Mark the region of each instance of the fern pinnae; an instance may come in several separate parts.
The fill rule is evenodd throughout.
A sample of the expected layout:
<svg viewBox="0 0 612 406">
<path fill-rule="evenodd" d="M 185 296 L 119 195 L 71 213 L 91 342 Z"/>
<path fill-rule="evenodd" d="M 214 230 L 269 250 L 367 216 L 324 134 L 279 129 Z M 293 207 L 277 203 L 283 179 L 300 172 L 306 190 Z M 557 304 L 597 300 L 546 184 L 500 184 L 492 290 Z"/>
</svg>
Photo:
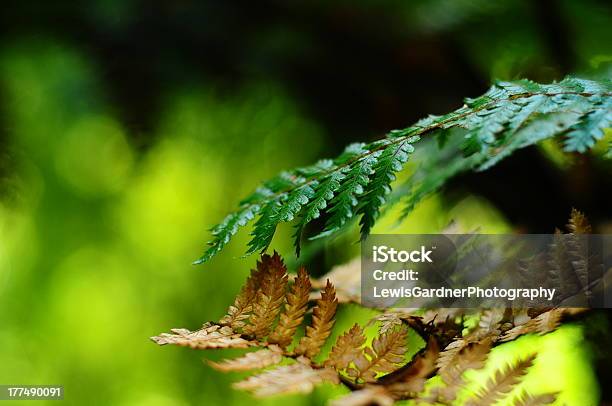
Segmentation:
<svg viewBox="0 0 612 406">
<path fill-rule="evenodd" d="M 220 371 L 227 372 L 231 371 L 235 372 L 242 371 L 247 371 L 255 369 L 260 369 L 280 363 L 282 360 L 282 351 L 277 347 L 270 346 L 269 348 L 248 353 L 241 357 L 232 359 L 226 359 L 220 362 L 209 361 L 208 364 L 215 369 Z"/>
<path fill-rule="evenodd" d="M 252 335 L 258 339 L 265 337 L 269 332 L 275 320 L 279 313 L 284 300 L 287 282 L 288 278 L 285 265 L 276 251 L 272 256 L 266 255 L 262 256 L 262 262 L 266 270 L 261 279 L 260 286 L 256 300 L 253 304 L 253 311 L 248 324 L 243 329 L 245 334 Z"/>
<path fill-rule="evenodd" d="M 374 172 L 374 167 L 381 152 L 380 150 L 353 163 L 343 179 L 335 197 L 331 201 L 331 206 L 328 212 L 330 216 L 326 224 L 324 231 L 312 238 L 314 239 L 328 236 L 334 233 L 343 227 L 355 214 L 355 207 L 359 203 L 358 196 L 363 194 L 365 187 L 370 181 L 370 177 Z"/>
<path fill-rule="evenodd" d="M 286 299 L 286 305 L 284 310 L 280 317 L 279 322 L 274 331 L 268 339 L 269 342 L 278 344 L 281 348 L 285 348 L 290 344 L 297 329 L 302 322 L 305 314 L 308 302 L 311 285 L 310 280 L 305 268 L 301 267 L 291 289 L 287 294 Z"/>
<path fill-rule="evenodd" d="M 324 290 L 321 293 L 321 297 L 317 302 L 317 304 L 313 310 L 313 313 L 311 326 L 306 326 L 306 335 L 300 341 L 295 351 L 296 354 L 303 355 L 311 359 L 315 357 L 319 352 L 321 348 L 330 334 L 335 321 L 334 318 L 338 304 L 335 289 L 328 279 Z"/>
<path fill-rule="evenodd" d="M 532 366 L 536 356 L 534 354 L 507 367 L 500 369 L 495 372 L 494 376 L 489 379 L 485 385 L 468 404 L 470 405 L 487 406 L 492 405 L 500 400 L 516 386 L 527 372 L 527 369 Z"/>
<path fill-rule="evenodd" d="M 583 153 L 594 146 L 596 142 L 604 136 L 604 129 L 612 127 L 612 99 L 599 98 L 597 102 L 597 109 L 585 113 L 580 122 L 573 126 L 567 135 L 565 142 L 565 151 L 572 152 L 578 152 Z"/>
<path fill-rule="evenodd" d="M 592 232 L 592 228 L 587 218 L 583 213 L 573 207 L 572 209 L 567 227 L 570 233 L 575 234 L 589 234 Z"/>
<path fill-rule="evenodd" d="M 407 350 L 406 342 L 407 336 L 407 332 L 406 327 L 402 327 L 389 331 L 375 338 L 372 343 L 372 347 L 366 347 L 357 358 L 353 362 L 355 365 L 347 370 L 348 374 L 357 381 L 374 382 L 378 373 L 389 373 L 396 369 L 400 363 L 404 361 L 404 356 Z"/>
<path fill-rule="evenodd" d="M 420 137 L 415 136 L 409 138 L 398 144 L 392 144 L 383 150 L 373 168 L 374 173 L 360 204 L 357 211 L 362 215 L 360 222 L 361 226 L 361 235 L 362 241 L 368 235 L 379 214 L 380 208 L 385 202 L 385 196 L 392 191 L 390 185 L 396 178 L 395 173 L 401 171 L 404 163 L 408 160 L 409 156 L 414 150 L 412 143 L 419 141 Z"/>
<path fill-rule="evenodd" d="M 254 219 L 261 209 L 260 204 L 247 204 L 235 212 L 229 214 L 217 225 L 210 231 L 214 237 L 213 240 L 208 242 L 209 247 L 200 258 L 193 262 L 194 265 L 200 264 L 206 262 L 220 252 L 230 240 L 238 231 L 242 227 L 246 226 L 250 221 Z"/>
<path fill-rule="evenodd" d="M 591 258 L 589 258 L 588 237 L 584 234 L 590 234 L 592 229 L 585 215 L 579 211 L 573 208 L 571 212 L 569 222 L 566 227 L 570 232 L 566 240 L 569 257 L 576 276 L 580 284 L 579 290 L 584 292 L 587 297 L 590 297 L 591 293 L 589 286 L 589 268 L 591 265 Z"/>
<path fill-rule="evenodd" d="M 238 230 L 259 215 L 248 252 L 253 253 L 267 248 L 280 222 L 289 221 L 299 215 L 310 200 L 317 196 L 317 191 L 328 175 L 340 171 L 346 175 L 323 194 L 332 198 L 319 199 L 312 213 L 318 215 L 322 209 L 330 215 L 328 223 L 319 237 L 327 236 L 345 227 L 355 213 L 355 206 L 366 198 L 363 193 L 369 182 L 376 176 L 374 168 L 383 150 L 402 143 L 414 136 L 432 135 L 453 128 L 463 128 L 470 147 L 466 154 L 473 159 L 449 172 L 443 181 L 464 170 L 476 168 L 486 170 L 515 151 L 545 139 L 567 134 L 566 149 L 580 151 L 591 147 L 594 140 L 601 136 L 601 129 L 609 125 L 610 98 L 612 94 L 612 86 L 609 81 L 596 82 L 569 77 L 558 83 L 542 85 L 527 81 L 497 82 L 484 96 L 466 100 L 466 105 L 444 116 L 430 116 L 403 130 L 390 131 L 389 138 L 367 145 L 355 143 L 333 161 L 322 161 L 317 165 L 288 172 L 267 182 L 250 197 L 244 200 L 235 214 L 227 216 L 213 231 L 211 246 L 196 263 L 205 262 L 221 251 Z M 375 219 L 382 203 L 372 205 L 363 221 L 367 231 Z M 301 220 L 298 236 L 308 221 Z M 424 192 L 441 186 L 434 182 L 432 187 L 425 188 Z"/>
<path fill-rule="evenodd" d="M 303 180 L 288 172 L 284 171 L 277 176 L 265 182 L 250 195 L 241 201 L 238 210 L 226 216 L 223 221 L 211 229 L 211 233 L 215 237 L 207 244 L 211 246 L 205 251 L 202 257 L 195 261 L 194 264 L 199 264 L 207 261 L 221 251 L 224 247 L 237 232 L 240 228 L 245 226 L 259 215 L 264 208 L 271 202 L 276 201 L 277 194 L 294 186 Z"/>
<path fill-rule="evenodd" d="M 471 342 L 460 347 L 459 351 L 454 351 L 455 348 L 448 349 L 442 353 L 439 359 L 438 366 L 444 365 L 440 367 L 439 374 L 446 386 L 438 389 L 438 393 L 445 401 L 453 401 L 456 397 L 458 392 L 464 387 L 465 383 L 463 375 L 467 370 L 474 369 L 479 369 L 483 367 L 487 359 L 490 352 L 493 340 L 490 338 L 486 338 L 478 342 Z"/>
<path fill-rule="evenodd" d="M 365 344 L 366 340 L 363 329 L 358 324 L 354 324 L 353 327 L 343 334 L 339 336 L 328 357 L 328 358 L 325 362 L 325 366 L 332 367 L 338 371 L 342 370 L 348 367 L 353 360 L 361 353 L 363 345 Z"/>
<path fill-rule="evenodd" d="M 252 310 L 253 304 L 256 300 L 262 276 L 265 271 L 263 263 L 258 260 L 256 270 L 252 270 L 245 284 L 238 295 L 236 297 L 233 304 L 229 308 L 226 315 L 220 320 L 221 324 L 229 325 L 234 330 L 245 327 L 245 322 L 250 316 Z"/>
<path fill-rule="evenodd" d="M 250 391 L 257 397 L 262 397 L 280 394 L 297 393 L 306 393 L 311 392 L 315 385 L 326 381 L 334 383 L 338 383 L 338 377 L 332 370 L 324 369 L 315 369 L 306 363 L 296 362 L 296 363 L 267 370 L 257 375 L 251 376 L 240 382 L 234 383 L 233 387 L 237 389 Z"/>
<path fill-rule="evenodd" d="M 532 395 L 528 392 L 522 390 L 517 397 L 513 399 L 513 406 L 538 406 L 547 405 L 553 403 L 557 398 L 556 394 L 548 394 Z"/>
<path fill-rule="evenodd" d="M 296 188 L 286 195 L 281 196 L 279 199 L 270 201 L 262 211 L 260 217 L 256 223 L 254 229 L 251 234 L 252 238 L 249 244 L 247 255 L 253 253 L 266 250 L 270 244 L 275 233 L 277 225 L 282 222 L 289 222 L 299 213 L 301 209 L 315 194 L 315 189 L 318 182 L 314 181 Z"/>
<path fill-rule="evenodd" d="M 485 147 L 494 144 L 497 138 L 497 135 L 503 132 L 507 123 L 520 111 L 520 107 L 510 101 L 506 101 L 498 104 L 491 103 L 491 106 L 480 111 L 473 115 L 467 116 L 463 125 L 469 130 L 465 137 L 466 141 L 464 148 L 469 154 L 479 152 Z"/>
<path fill-rule="evenodd" d="M 299 257 L 301 249 L 301 240 L 304 227 L 309 223 L 320 216 L 320 212 L 326 208 L 330 200 L 334 197 L 335 193 L 340 187 L 340 183 L 345 176 L 345 172 L 346 168 L 341 168 L 326 176 L 321 182 L 310 202 L 304 206 L 302 215 L 296 226 L 296 230 L 294 234 L 294 246 L 296 251 L 296 255 Z"/>
</svg>

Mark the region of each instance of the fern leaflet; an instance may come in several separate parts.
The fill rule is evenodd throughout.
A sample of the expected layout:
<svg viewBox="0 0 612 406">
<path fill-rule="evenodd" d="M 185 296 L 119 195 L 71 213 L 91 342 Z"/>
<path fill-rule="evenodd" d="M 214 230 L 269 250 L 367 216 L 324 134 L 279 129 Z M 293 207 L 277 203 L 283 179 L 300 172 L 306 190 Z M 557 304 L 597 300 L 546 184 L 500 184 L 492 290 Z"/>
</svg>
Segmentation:
<svg viewBox="0 0 612 406">
<path fill-rule="evenodd" d="M 328 236 L 344 229 L 357 214 L 361 215 L 361 228 L 362 238 L 368 234 L 383 207 L 403 197 L 406 205 L 404 216 L 420 200 L 443 185 L 446 181 L 461 172 L 472 170 L 486 170 L 517 150 L 554 137 L 563 136 L 566 151 L 587 152 L 603 135 L 604 129 L 609 127 L 612 116 L 612 85 L 610 81 L 593 81 L 569 77 L 559 83 L 540 84 L 525 80 L 510 82 L 497 82 L 482 96 L 466 100 L 462 107 L 444 116 L 430 116 L 405 129 L 391 131 L 386 138 L 367 144 L 352 144 L 335 160 L 323 160 L 314 165 L 285 172 L 265 183 L 241 203 L 237 210 L 212 229 L 213 239 L 209 242 L 210 246 L 196 263 L 206 262 L 220 252 L 237 232 L 258 216 L 247 253 L 265 251 L 270 244 L 279 224 L 297 219 L 295 238 L 296 251 L 299 256 L 301 237 L 305 226 L 323 214 L 327 215 L 326 227 L 314 238 Z M 427 139 L 438 136 L 440 141 L 431 159 L 437 163 L 442 159 L 448 162 L 443 171 L 426 171 L 427 165 L 416 171 L 407 184 L 397 188 L 393 195 L 388 196 L 393 179 L 415 147 L 414 155 L 428 145 Z M 612 155 L 609 149 L 604 155 Z"/>
</svg>

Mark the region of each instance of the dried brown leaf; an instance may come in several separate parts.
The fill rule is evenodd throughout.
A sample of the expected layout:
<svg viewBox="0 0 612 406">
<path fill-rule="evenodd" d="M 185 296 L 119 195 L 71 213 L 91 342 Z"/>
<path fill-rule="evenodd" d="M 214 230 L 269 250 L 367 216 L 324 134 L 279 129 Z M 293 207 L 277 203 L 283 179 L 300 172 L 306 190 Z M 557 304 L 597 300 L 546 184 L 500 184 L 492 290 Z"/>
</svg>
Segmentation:
<svg viewBox="0 0 612 406">
<path fill-rule="evenodd" d="M 306 335 L 300 341 L 295 351 L 296 354 L 302 354 L 309 358 L 315 357 L 319 352 L 321 348 L 330 334 L 335 321 L 334 318 L 338 303 L 336 298 L 334 286 L 328 280 L 326 286 L 321 293 L 321 299 L 318 300 L 313 312 L 312 325 L 306 327 Z"/>
<path fill-rule="evenodd" d="M 248 324 L 243 329 L 245 334 L 253 335 L 257 338 L 260 339 L 268 335 L 284 301 L 288 276 L 287 278 L 286 267 L 278 253 L 274 252 L 273 256 L 265 255 L 262 256 L 262 263 L 265 270 L 261 278 L 260 285 L 256 300 L 253 304 L 253 311 Z"/>
<path fill-rule="evenodd" d="M 255 302 L 261 279 L 266 270 L 264 268 L 263 262 L 257 261 L 257 270 L 251 270 L 251 273 L 241 291 L 235 299 L 233 304 L 229 308 L 226 315 L 220 320 L 221 324 L 229 325 L 234 330 L 244 327 L 253 307 L 253 303 Z"/>
<path fill-rule="evenodd" d="M 240 382 L 235 383 L 233 386 L 237 389 L 249 391 L 258 397 L 264 397 L 278 394 L 299 393 L 308 393 L 312 391 L 315 385 L 327 381 L 334 383 L 339 383 L 338 376 L 335 371 L 327 368 L 321 369 L 315 369 L 304 363 L 298 362 L 290 365 L 281 366 L 277 368 L 265 371 L 260 374 L 252 376 Z"/>
<path fill-rule="evenodd" d="M 390 406 L 394 404 L 394 399 L 384 386 L 371 385 L 334 400 L 330 402 L 330 406 Z"/>
<path fill-rule="evenodd" d="M 485 336 L 490 334 L 495 333 L 499 334 L 500 324 L 504 318 L 505 308 L 494 308 L 492 309 L 488 309 L 483 311 L 481 315 L 479 322 L 479 329 L 477 335 L 481 336 Z"/>
<path fill-rule="evenodd" d="M 377 373 L 389 373 L 396 369 L 400 363 L 404 361 L 404 356 L 407 350 L 406 342 L 407 332 L 404 326 L 400 328 L 390 331 L 375 338 L 372 343 L 372 347 L 366 347 L 353 362 L 354 366 L 347 369 L 347 374 L 356 380 L 361 380 L 367 382 L 375 382 Z"/>
<path fill-rule="evenodd" d="M 578 210 L 573 207 L 570 216 L 569 222 L 567 226 L 569 232 L 575 234 L 590 234 L 592 230 L 591 226 L 588 220 L 584 214 Z"/>
<path fill-rule="evenodd" d="M 390 312 L 388 313 L 384 313 L 377 316 L 373 320 L 380 322 L 379 334 L 383 334 L 397 327 L 402 325 L 403 321 L 402 320 L 402 314 L 398 312 Z"/>
<path fill-rule="evenodd" d="M 352 361 L 361 353 L 363 345 L 365 344 L 366 338 L 363 333 L 363 329 L 356 323 L 350 330 L 339 336 L 329 355 L 327 360 L 325 361 L 325 365 L 340 370 L 347 368 Z"/>
<path fill-rule="evenodd" d="M 218 363 L 216 362 L 209 361 L 209 365 L 218 370 L 226 372 L 231 371 L 243 371 L 263 368 L 280 363 L 282 360 L 282 350 L 276 346 L 269 346 L 268 349 L 263 349 L 253 352 L 248 353 L 241 357 L 233 359 L 227 359 Z"/>
<path fill-rule="evenodd" d="M 492 338 L 488 337 L 478 342 L 464 342 L 459 345 L 455 344 L 451 350 L 444 351 L 441 356 L 446 353 L 452 354 L 444 362 L 444 367 L 439 370 L 439 374 L 446 386 L 438 389 L 438 394 L 447 401 L 451 401 L 455 399 L 457 393 L 463 386 L 465 382 L 462 377 L 464 372 L 470 369 L 479 369 L 484 366 L 492 345 Z"/>
<path fill-rule="evenodd" d="M 476 342 L 469 337 L 464 338 L 459 338 L 449 343 L 444 349 L 441 353 L 437 361 L 437 367 L 442 370 L 452 364 L 456 357 L 459 352 L 466 347 L 471 343 Z"/>
<path fill-rule="evenodd" d="M 559 326 L 562 318 L 566 313 L 571 314 L 571 309 L 554 308 L 539 315 L 535 318 L 521 325 L 519 325 L 505 332 L 500 338 L 501 341 L 511 341 L 522 335 L 530 333 L 537 333 L 541 335 L 551 332 Z"/>
<path fill-rule="evenodd" d="M 527 373 L 527 369 L 532 366 L 535 358 L 535 354 L 513 364 L 500 369 L 495 372 L 494 376 L 490 378 L 482 389 L 467 403 L 468 405 L 487 406 L 492 405 L 500 400 L 518 384 L 523 376 Z"/>
<path fill-rule="evenodd" d="M 159 345 L 171 344 L 190 347 L 196 349 L 221 348 L 245 348 L 256 343 L 243 339 L 241 335 L 233 331 L 230 327 L 207 323 L 200 330 L 192 331 L 185 329 L 172 329 L 172 334 L 164 333 L 150 338 Z"/>
<path fill-rule="evenodd" d="M 301 267 L 298 272 L 291 289 L 286 298 L 287 302 L 284 311 L 281 315 L 277 326 L 274 331 L 270 336 L 268 340 L 273 343 L 276 343 L 283 348 L 287 347 L 292 341 L 293 336 L 299 326 L 302 322 L 307 308 L 311 286 L 310 280 L 307 272 L 305 268 Z"/>
<path fill-rule="evenodd" d="M 556 400 L 557 394 L 548 394 L 532 395 L 526 391 L 522 391 L 513 401 L 513 406 L 536 406 L 547 405 L 552 403 Z"/>
<path fill-rule="evenodd" d="M 440 308 L 438 309 L 432 309 L 428 310 L 423 314 L 422 318 L 424 323 L 444 324 L 448 320 L 452 320 L 464 314 L 466 309 L 454 308 Z"/>
<path fill-rule="evenodd" d="M 432 376 L 437 369 L 436 362 L 439 355 L 439 347 L 435 337 L 430 337 L 427 345 L 421 353 L 417 354 L 406 368 L 402 368 L 401 374 L 397 376 L 398 380 L 388 386 L 388 391 L 396 398 L 404 398 L 411 397 L 415 394 L 422 391 L 428 378 Z"/>
</svg>

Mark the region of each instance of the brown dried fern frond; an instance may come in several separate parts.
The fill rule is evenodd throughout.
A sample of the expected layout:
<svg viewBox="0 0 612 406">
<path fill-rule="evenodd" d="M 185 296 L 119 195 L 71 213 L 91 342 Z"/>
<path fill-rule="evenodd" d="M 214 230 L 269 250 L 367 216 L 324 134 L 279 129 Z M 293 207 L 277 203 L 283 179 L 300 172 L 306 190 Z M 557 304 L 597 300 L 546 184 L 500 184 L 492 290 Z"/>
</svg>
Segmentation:
<svg viewBox="0 0 612 406">
<path fill-rule="evenodd" d="M 172 329 L 172 334 L 164 333 L 150 338 L 155 342 L 160 345 L 172 344 L 196 349 L 223 348 L 246 348 L 254 344 L 253 343 L 241 337 L 241 335 L 233 331 L 230 327 L 217 325 L 210 323 L 206 323 L 200 330 L 192 331 L 185 329 Z"/>
<path fill-rule="evenodd" d="M 569 221 L 567 225 L 568 231 L 573 234 L 589 234 L 592 232 L 592 228 L 587 218 L 583 213 L 576 209 L 572 208 Z"/>
<path fill-rule="evenodd" d="M 249 324 L 244 327 L 244 333 L 255 336 L 258 340 L 268 335 L 274 322 L 277 317 L 284 302 L 287 283 L 288 278 L 285 265 L 279 254 L 275 252 L 272 257 L 267 255 L 262 256 L 262 261 L 265 271 L 262 276 L 260 282 L 260 288 L 253 306 L 253 311 L 249 320 Z"/>
<path fill-rule="evenodd" d="M 251 270 L 251 273 L 241 291 L 236 297 L 233 304 L 229 308 L 226 315 L 220 320 L 221 324 L 229 325 L 234 330 L 245 327 L 246 321 L 250 316 L 253 305 L 256 299 L 262 277 L 266 270 L 262 261 L 258 261 L 256 270 Z"/>
<path fill-rule="evenodd" d="M 300 341 L 295 351 L 296 354 L 303 355 L 309 358 L 314 358 L 319 352 L 325 341 L 329 336 L 335 321 L 334 318 L 338 304 L 334 287 L 328 279 L 325 289 L 321 293 L 321 299 L 318 300 L 313 312 L 312 325 L 306 327 L 306 335 Z"/>
<path fill-rule="evenodd" d="M 233 385 L 237 389 L 249 391 L 258 397 L 262 397 L 280 394 L 299 393 L 308 393 L 312 391 L 315 385 L 327 381 L 333 383 L 339 383 L 338 376 L 335 371 L 326 368 L 322 369 L 315 369 L 307 363 L 297 362 L 290 365 L 281 366 L 250 377 Z"/>
<path fill-rule="evenodd" d="M 521 325 L 519 325 L 505 332 L 500 338 L 501 341 L 511 341 L 524 334 L 535 333 L 542 335 L 553 331 L 560 325 L 562 318 L 565 314 L 571 314 L 572 310 L 564 308 L 555 308 L 542 313 L 535 318 Z"/>
<path fill-rule="evenodd" d="M 216 348 L 246 348 L 251 346 L 264 347 L 260 350 L 238 358 L 209 363 L 214 368 L 224 371 L 241 371 L 264 368 L 281 362 L 284 357 L 297 359 L 299 363 L 278 368 L 250 378 L 236 386 L 262 396 L 269 394 L 297 391 L 302 392 L 311 390 L 313 385 L 324 380 L 339 382 L 339 375 L 331 368 L 312 363 L 312 359 L 318 352 L 331 332 L 337 305 L 334 286 L 328 282 L 313 311 L 312 325 L 308 327 L 306 335 L 299 343 L 303 351 L 289 352 L 286 347 L 292 341 L 298 327 L 303 320 L 308 304 L 308 299 L 311 287 L 310 279 L 305 269 L 300 269 L 289 292 L 287 292 L 288 277 L 285 266 L 280 256 L 275 252 L 273 256 L 263 255 L 257 267 L 252 273 L 228 312 L 219 323 L 208 323 L 200 330 L 194 332 L 184 329 L 174 329 L 172 334 L 162 334 L 151 339 L 159 344 L 175 344 L 199 349 Z M 273 333 L 269 334 L 286 299 L 287 304 Z M 235 331 L 231 325 L 237 326 Z M 269 380 L 276 382 L 271 385 Z"/>
<path fill-rule="evenodd" d="M 283 312 L 280 317 L 278 325 L 268 339 L 269 342 L 278 344 L 280 347 L 284 348 L 291 344 L 294 335 L 297 329 L 302 322 L 307 308 L 311 286 L 310 280 L 307 272 L 305 268 L 301 267 L 298 272 L 291 289 L 286 298 L 287 303 Z"/>
<path fill-rule="evenodd" d="M 325 361 L 325 365 L 333 368 L 339 371 L 348 367 L 351 362 L 353 362 L 361 352 L 366 340 L 363 329 L 356 323 L 350 330 L 339 336 L 329 355 L 327 360 Z"/>
<path fill-rule="evenodd" d="M 158 345 L 171 344 L 199 349 L 261 347 L 258 351 L 248 353 L 238 358 L 209 363 L 213 368 L 223 371 L 245 371 L 265 368 L 278 364 L 285 359 L 293 359 L 294 363 L 267 370 L 236 384 L 236 388 L 246 390 L 257 396 L 311 391 L 316 384 L 326 381 L 343 384 L 354 393 L 336 401 L 345 404 L 377 404 L 390 405 L 397 400 L 412 399 L 422 402 L 452 404 L 465 384 L 463 374 L 466 370 L 483 368 L 491 347 L 531 332 L 543 333 L 555 330 L 564 315 L 572 315 L 585 310 L 576 308 L 556 309 L 493 309 L 481 311 L 438 309 L 430 310 L 423 316 L 407 309 L 391 309 L 370 320 L 380 324 L 378 334 L 368 347 L 363 327 L 356 324 L 338 337 L 326 361 L 313 362 L 331 333 L 338 304 L 335 287 L 328 279 L 313 310 L 312 322 L 294 350 L 288 349 L 304 319 L 312 286 L 306 270 L 301 268 L 289 286 L 286 268 L 278 253 L 271 256 L 263 255 L 233 304 L 219 323 L 207 323 L 199 330 L 174 329 L 171 334 L 162 334 L 152 338 Z M 497 371 L 470 403 L 481 405 L 491 404 L 506 395 L 525 373 L 533 361 L 532 357 L 504 370 Z M 410 361 L 406 360 L 408 327 L 428 343 Z M 533 396 L 525 393 L 514 399 L 517 405 L 545 404 L 550 395 Z M 438 373 L 444 384 L 423 394 L 427 380 Z M 466 317 L 480 317 L 479 324 L 466 335 Z"/>
<path fill-rule="evenodd" d="M 370 321 L 372 322 L 376 321 L 379 322 L 379 333 L 383 334 L 403 324 L 403 320 L 402 313 L 396 312 L 387 312 L 379 315 Z"/>
<path fill-rule="evenodd" d="M 494 376 L 490 378 L 482 389 L 478 392 L 474 398 L 467 402 L 467 405 L 476 406 L 487 406 L 492 405 L 505 397 L 520 381 L 527 372 L 527 369 L 532 366 L 536 355 L 534 354 L 524 359 L 519 361 L 512 365 L 500 369 L 495 372 Z"/>
<path fill-rule="evenodd" d="M 517 397 L 513 399 L 513 406 L 536 406 L 547 405 L 553 403 L 557 398 L 556 394 L 548 394 L 532 395 L 526 391 L 522 391 Z"/>
<path fill-rule="evenodd" d="M 372 347 L 366 347 L 353 362 L 354 366 L 347 369 L 348 375 L 357 381 L 375 382 L 377 374 L 388 373 L 398 368 L 398 364 L 402 362 L 407 349 L 406 338 L 407 340 L 407 331 L 405 327 L 400 327 L 379 336 L 374 339 L 372 343 Z"/>
<path fill-rule="evenodd" d="M 248 353 L 241 357 L 233 359 L 226 359 L 220 362 L 216 362 L 208 361 L 209 365 L 218 370 L 223 372 L 234 371 L 246 371 L 256 369 L 260 369 L 280 363 L 282 360 L 282 351 L 279 347 L 270 345 L 267 349 L 263 349 L 253 352 Z"/>
<path fill-rule="evenodd" d="M 395 400 L 391 393 L 390 394 L 386 387 L 378 385 L 369 385 L 361 389 L 331 401 L 329 406 L 390 406 L 394 404 Z"/>
<path fill-rule="evenodd" d="M 431 377 L 437 369 L 436 362 L 439 356 L 439 346 L 435 337 L 430 337 L 426 347 L 413 358 L 410 363 L 391 374 L 381 377 L 378 382 L 381 384 L 386 384 L 389 392 L 397 399 L 406 399 L 415 397 L 416 394 L 424 389 L 427 379 Z"/>
<path fill-rule="evenodd" d="M 467 370 L 474 369 L 479 369 L 484 366 L 490 352 L 493 341 L 490 336 L 480 341 L 468 343 L 457 352 L 451 351 L 451 355 L 448 360 L 444 363 L 444 367 L 439 370 L 439 374 L 446 386 L 437 389 L 436 393 L 438 397 L 446 401 L 453 401 L 465 383 L 463 375 Z M 448 352 L 448 350 L 442 353 Z"/>
</svg>

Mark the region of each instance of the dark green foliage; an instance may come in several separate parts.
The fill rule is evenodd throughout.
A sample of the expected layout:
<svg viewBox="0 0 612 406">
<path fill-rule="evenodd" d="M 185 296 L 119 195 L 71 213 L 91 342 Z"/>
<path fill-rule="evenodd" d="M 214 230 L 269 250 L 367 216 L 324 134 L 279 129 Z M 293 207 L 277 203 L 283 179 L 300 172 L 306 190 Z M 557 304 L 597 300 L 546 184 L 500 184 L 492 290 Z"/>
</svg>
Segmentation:
<svg viewBox="0 0 612 406">
<path fill-rule="evenodd" d="M 342 229 L 360 214 L 362 239 L 368 234 L 384 206 L 402 198 L 406 201 L 403 215 L 408 214 L 417 203 L 458 173 L 469 170 L 486 170 L 517 150 L 534 144 L 542 140 L 560 136 L 564 138 L 564 149 L 569 152 L 586 152 L 602 137 L 612 118 L 612 84 L 608 81 L 599 82 L 569 77 L 560 82 L 544 85 L 525 80 L 510 82 L 497 82 L 483 96 L 466 100 L 461 108 L 442 116 L 430 116 L 405 129 L 391 131 L 385 139 L 368 144 L 352 144 L 335 160 L 323 160 L 312 166 L 285 172 L 264 184 L 240 204 L 240 208 L 212 229 L 213 238 L 211 246 L 196 263 L 205 262 L 218 253 L 238 230 L 259 215 L 253 230 L 248 253 L 263 251 L 269 246 L 279 223 L 297 219 L 295 238 L 296 253 L 300 253 L 300 240 L 305 226 L 323 213 L 328 215 L 324 229 L 315 238 L 328 236 Z M 391 195 L 391 183 L 411 154 L 418 154 L 420 148 L 428 150 L 413 175 Z M 424 140 L 435 136 L 439 137 L 437 145 Z M 423 137 L 416 150 L 413 145 Z M 607 154 L 611 154 L 609 144 Z"/>
</svg>

